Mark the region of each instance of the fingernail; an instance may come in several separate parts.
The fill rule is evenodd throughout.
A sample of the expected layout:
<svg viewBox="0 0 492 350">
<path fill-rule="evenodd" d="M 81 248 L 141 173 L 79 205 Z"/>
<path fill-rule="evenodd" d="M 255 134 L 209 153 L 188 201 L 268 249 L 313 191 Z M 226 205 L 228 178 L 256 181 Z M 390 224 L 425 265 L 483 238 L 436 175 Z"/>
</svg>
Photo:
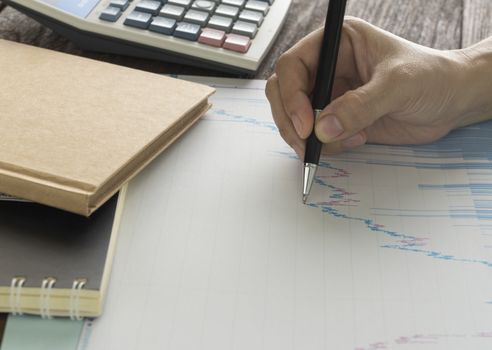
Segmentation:
<svg viewBox="0 0 492 350">
<path fill-rule="evenodd" d="M 295 114 L 291 116 L 292 121 L 295 129 L 298 135 L 301 136 L 302 130 L 302 122 L 298 115 Z"/>
<path fill-rule="evenodd" d="M 329 140 L 333 139 L 342 134 L 344 130 L 340 122 L 336 116 L 332 115 L 328 115 L 323 118 L 319 121 L 318 129 L 321 134 L 320 136 L 325 140 Z"/>
<path fill-rule="evenodd" d="M 346 148 L 353 148 L 359 146 L 360 146 L 365 143 L 365 138 L 360 134 L 356 134 L 347 139 L 342 142 L 342 146 Z"/>
</svg>

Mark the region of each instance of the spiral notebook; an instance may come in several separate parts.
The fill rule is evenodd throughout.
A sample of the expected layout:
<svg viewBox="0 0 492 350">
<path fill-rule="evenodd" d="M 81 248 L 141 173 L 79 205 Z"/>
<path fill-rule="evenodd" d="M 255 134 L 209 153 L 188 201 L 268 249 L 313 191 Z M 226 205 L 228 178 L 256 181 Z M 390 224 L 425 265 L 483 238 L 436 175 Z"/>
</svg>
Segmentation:
<svg viewBox="0 0 492 350">
<path fill-rule="evenodd" d="M 83 317 L 100 315 L 111 268 L 117 233 L 126 190 L 125 186 L 118 194 L 113 197 L 89 218 L 35 203 L 12 200 L 6 198 L 0 199 L 0 312 L 10 312 L 14 314 L 37 314 L 47 318 L 54 316 L 68 316 L 75 320 Z"/>
</svg>

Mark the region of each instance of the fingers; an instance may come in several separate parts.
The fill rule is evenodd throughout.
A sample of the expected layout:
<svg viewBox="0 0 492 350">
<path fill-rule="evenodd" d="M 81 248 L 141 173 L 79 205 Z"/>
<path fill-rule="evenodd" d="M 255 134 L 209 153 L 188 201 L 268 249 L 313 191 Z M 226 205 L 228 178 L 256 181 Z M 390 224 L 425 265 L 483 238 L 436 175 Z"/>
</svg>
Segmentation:
<svg viewBox="0 0 492 350">
<path fill-rule="evenodd" d="M 347 151 L 360 146 L 364 144 L 368 141 L 368 137 L 366 131 L 362 131 L 344 140 L 325 144 L 323 146 L 322 153 L 326 155 L 332 155 Z"/>
<path fill-rule="evenodd" d="M 269 101 L 273 117 L 273 118 L 279 130 L 279 132 L 283 139 L 292 147 L 301 160 L 304 158 L 304 142 L 296 132 L 292 121 L 285 111 L 283 101 L 281 97 L 279 84 L 277 76 L 275 74 L 267 81 L 266 94 Z"/>
<path fill-rule="evenodd" d="M 376 74 L 368 83 L 356 89 L 347 92 L 335 100 L 323 110 L 320 117 L 316 122 L 315 130 L 318 137 L 323 143 L 332 143 L 336 141 L 345 142 L 351 145 L 357 144 L 358 138 L 349 139 L 359 133 L 385 115 L 394 111 L 400 106 L 402 97 L 385 74 Z"/>
<path fill-rule="evenodd" d="M 311 134 L 314 124 L 314 119 L 310 97 L 315 81 L 323 33 L 322 27 L 306 37 L 281 56 L 276 66 L 276 75 L 281 98 L 286 116 L 291 120 L 295 130 L 301 139 L 305 139 Z M 355 84 L 361 84 L 354 57 L 353 41 L 345 28 L 341 40 L 335 83 L 333 89 L 335 98 L 340 96 Z M 365 22 L 348 18 L 347 22 L 356 22 L 360 26 L 369 26 Z"/>
<path fill-rule="evenodd" d="M 306 139 L 313 130 L 314 122 L 314 118 L 310 101 L 309 95 L 313 85 L 319 50 L 321 43 L 322 31 L 316 31 L 309 35 L 301 41 L 290 50 L 281 56 L 276 66 L 276 73 L 267 81 L 266 94 L 271 106 L 273 117 L 281 135 L 286 142 L 293 148 L 302 160 L 304 156 L 305 143 L 303 139 Z"/>
<path fill-rule="evenodd" d="M 323 33 L 321 29 L 310 34 L 283 55 L 276 64 L 276 72 L 267 83 L 267 96 L 270 102 L 274 119 L 284 140 L 292 147 L 302 159 L 305 147 L 304 140 L 310 135 L 315 125 L 315 132 L 322 142 L 327 143 L 325 150 L 329 153 L 335 153 L 364 144 L 368 137 L 366 128 L 383 116 L 393 111 L 400 101 L 395 88 L 385 74 L 377 75 L 380 59 L 389 55 L 387 47 L 379 42 L 385 33 L 363 21 L 350 17 L 346 19 L 342 36 L 333 92 L 333 102 L 323 110 L 320 118 L 315 124 L 310 98 L 314 84 Z"/>
<path fill-rule="evenodd" d="M 306 139 L 312 131 L 314 123 L 312 108 L 309 96 L 312 90 L 314 83 L 318 57 L 321 44 L 322 34 L 321 30 L 312 33 L 288 51 L 281 56 L 276 65 L 276 75 L 278 79 L 280 95 L 288 118 L 291 119 L 297 133 L 302 139 Z"/>
</svg>

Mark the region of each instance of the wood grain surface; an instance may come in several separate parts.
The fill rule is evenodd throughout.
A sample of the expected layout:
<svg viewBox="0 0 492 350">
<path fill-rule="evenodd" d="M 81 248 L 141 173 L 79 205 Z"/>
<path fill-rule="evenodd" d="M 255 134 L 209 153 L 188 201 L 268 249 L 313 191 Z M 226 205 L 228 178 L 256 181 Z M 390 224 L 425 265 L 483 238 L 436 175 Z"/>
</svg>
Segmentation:
<svg viewBox="0 0 492 350">
<path fill-rule="evenodd" d="M 492 35 L 492 0 L 463 0 L 464 4 L 462 38 L 462 47 L 466 47 L 476 43 Z"/>
<path fill-rule="evenodd" d="M 470 13 L 468 19 L 469 35 L 474 37 L 487 35 L 490 25 L 490 18 L 488 26 L 472 23 L 479 18 L 484 23 L 487 14 L 480 13 L 481 8 L 491 9 L 491 0 L 349 0 L 347 14 L 357 16 L 407 39 L 421 44 L 441 49 L 460 48 L 462 40 L 463 9 Z M 184 66 L 142 59 L 83 51 L 74 46 L 71 42 L 11 8 L 7 7 L 0 14 L 0 38 L 12 40 L 92 58 L 158 73 L 221 75 L 216 72 Z M 322 25 L 328 0 L 293 0 L 293 4 L 285 25 L 271 51 L 258 71 L 256 78 L 267 78 L 273 71 L 277 58 L 301 38 Z"/>
<path fill-rule="evenodd" d="M 420 44 L 440 49 L 454 49 L 468 46 L 492 34 L 492 0 L 349 0 L 347 14 L 362 18 L 393 33 Z M 0 38 L 11 40 L 92 58 L 157 73 L 195 74 L 206 75 L 225 75 L 213 71 L 149 60 L 83 51 L 79 49 L 68 40 L 13 9 L 5 6 L 0 0 Z M 304 36 L 322 25 L 328 0 L 293 0 L 293 4 L 285 24 L 274 46 L 257 73 L 256 78 L 266 78 L 271 75 L 278 57 Z M 0 343 L 5 323 L 5 315 L 0 315 Z"/>
<path fill-rule="evenodd" d="M 373 24 L 416 43 L 440 49 L 452 49 L 459 48 L 461 38 L 462 0 L 393 0 L 389 1 L 379 0 L 353 0 L 348 2 L 348 9 L 347 14 L 362 18 Z"/>
</svg>

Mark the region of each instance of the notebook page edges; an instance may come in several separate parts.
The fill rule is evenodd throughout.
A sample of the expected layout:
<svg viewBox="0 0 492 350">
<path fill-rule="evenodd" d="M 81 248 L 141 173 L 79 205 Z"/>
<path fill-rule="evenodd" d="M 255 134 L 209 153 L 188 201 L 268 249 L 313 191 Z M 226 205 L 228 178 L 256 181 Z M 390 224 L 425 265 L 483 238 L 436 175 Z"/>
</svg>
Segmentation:
<svg viewBox="0 0 492 350">
<path fill-rule="evenodd" d="M 17 197 L 29 200 L 82 215 L 87 215 L 87 207 L 88 197 L 90 192 L 79 188 L 42 179 L 17 172 L 10 171 L 0 168 L 0 192 L 8 194 Z"/>
<path fill-rule="evenodd" d="M 212 106 L 205 100 L 186 115 L 185 117 L 178 120 L 160 136 L 151 143 L 139 154 L 132 159 L 106 182 L 89 197 L 88 214 L 91 214 L 112 195 L 118 190 L 122 182 L 130 180 L 134 177 L 151 162 L 157 157 L 200 119 L 208 109 Z"/>
</svg>

